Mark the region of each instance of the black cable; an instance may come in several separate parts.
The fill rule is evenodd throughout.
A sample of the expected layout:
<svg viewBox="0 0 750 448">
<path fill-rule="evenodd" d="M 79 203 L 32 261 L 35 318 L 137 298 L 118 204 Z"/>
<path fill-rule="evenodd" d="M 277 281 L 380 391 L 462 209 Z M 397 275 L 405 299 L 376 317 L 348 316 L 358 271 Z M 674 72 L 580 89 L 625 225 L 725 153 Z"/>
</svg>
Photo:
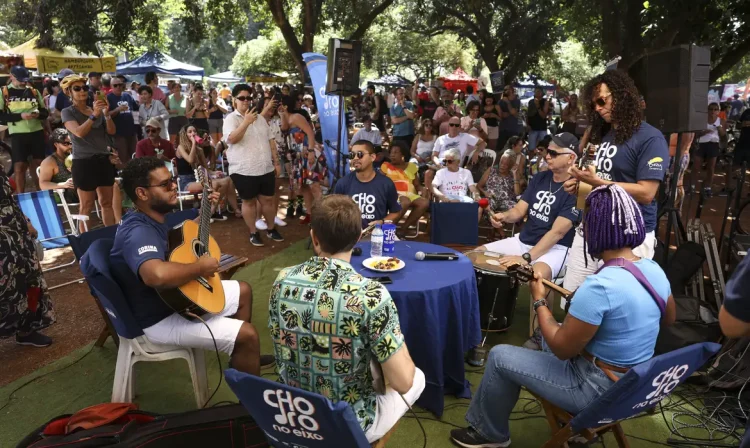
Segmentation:
<svg viewBox="0 0 750 448">
<path fill-rule="evenodd" d="M 206 408 L 208 404 L 213 398 L 218 391 L 222 383 L 223 378 L 223 374 L 219 352 L 217 344 L 215 338 L 211 329 L 209 325 L 199 316 L 193 313 L 188 312 L 187 315 L 191 317 L 199 320 L 205 325 L 209 332 L 211 336 L 215 349 L 217 360 L 217 366 L 219 370 L 219 381 L 216 387 L 213 392 L 201 408 Z"/>
<path fill-rule="evenodd" d="M 14 394 L 28 385 L 36 381 L 41 378 L 45 377 L 53 373 L 57 373 L 62 371 L 76 364 L 82 360 L 86 357 L 94 350 L 95 344 L 92 344 L 92 347 L 83 355 L 73 362 L 67 365 L 50 371 L 31 379 L 19 386 L 11 392 L 8 396 L 6 403 L 0 408 L 0 412 L 1 411 L 6 408 L 11 402 Z"/>
<path fill-rule="evenodd" d="M 425 430 L 419 418 L 415 412 L 414 411 L 412 407 L 404 397 L 403 395 L 399 393 L 399 395 L 402 399 L 406 405 L 407 407 L 411 412 L 413 416 L 417 421 L 421 429 L 423 434 L 424 440 L 423 448 L 427 448 L 427 435 Z"/>
</svg>

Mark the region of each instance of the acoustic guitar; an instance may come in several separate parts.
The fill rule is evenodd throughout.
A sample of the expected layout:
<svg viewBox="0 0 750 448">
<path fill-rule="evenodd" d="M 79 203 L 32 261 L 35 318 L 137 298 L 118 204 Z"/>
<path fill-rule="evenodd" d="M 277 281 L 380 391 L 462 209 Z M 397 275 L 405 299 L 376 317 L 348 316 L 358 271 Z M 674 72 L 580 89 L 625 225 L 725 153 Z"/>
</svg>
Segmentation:
<svg viewBox="0 0 750 448">
<path fill-rule="evenodd" d="M 513 264 L 507 267 L 508 274 L 516 278 L 521 282 L 528 283 L 534 279 L 534 272 L 532 266 L 529 265 Z M 573 293 L 563 288 L 552 282 L 542 278 L 542 283 L 549 288 L 561 294 L 565 298 L 570 297 Z"/>
<path fill-rule="evenodd" d="M 590 166 L 594 166 L 595 162 L 596 146 L 590 143 L 589 143 L 583 152 L 582 156 L 577 163 L 577 168 L 581 170 L 588 170 Z M 585 208 L 585 204 L 586 198 L 593 188 L 592 185 L 582 182 L 578 182 L 577 199 L 576 208 L 583 211 Z"/>
<path fill-rule="evenodd" d="M 191 264 L 207 253 L 219 262 L 222 253 L 217 243 L 209 234 L 211 218 L 211 206 L 209 197 L 210 189 L 208 176 L 205 170 L 199 167 L 195 172 L 196 179 L 203 185 L 199 223 L 188 220 L 170 230 L 168 236 L 169 251 L 167 257 L 168 262 L 187 264 Z M 224 309 L 225 301 L 224 293 L 220 277 L 215 275 L 208 278 L 200 277 L 174 289 L 165 289 L 158 292 L 163 301 L 176 312 L 188 318 L 194 315 L 201 316 L 207 313 L 217 314 Z"/>
</svg>

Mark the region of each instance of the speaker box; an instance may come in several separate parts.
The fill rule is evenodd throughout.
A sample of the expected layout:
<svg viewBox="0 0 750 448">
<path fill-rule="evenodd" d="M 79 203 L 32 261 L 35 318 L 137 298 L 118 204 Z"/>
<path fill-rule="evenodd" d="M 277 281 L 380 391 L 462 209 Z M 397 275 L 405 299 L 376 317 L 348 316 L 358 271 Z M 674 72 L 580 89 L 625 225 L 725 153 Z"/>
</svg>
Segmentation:
<svg viewBox="0 0 750 448">
<path fill-rule="evenodd" d="M 710 67 L 710 48 L 693 45 L 682 45 L 648 53 L 633 68 L 631 72 L 638 88 L 645 98 L 646 106 L 646 121 L 664 133 L 687 132 L 705 130 L 707 121 L 707 102 Z"/>
<path fill-rule="evenodd" d="M 327 75 L 326 94 L 348 96 L 361 93 L 359 86 L 360 69 L 362 53 L 361 41 L 356 41 L 331 38 L 329 41 L 329 47 L 327 63 Z"/>
</svg>

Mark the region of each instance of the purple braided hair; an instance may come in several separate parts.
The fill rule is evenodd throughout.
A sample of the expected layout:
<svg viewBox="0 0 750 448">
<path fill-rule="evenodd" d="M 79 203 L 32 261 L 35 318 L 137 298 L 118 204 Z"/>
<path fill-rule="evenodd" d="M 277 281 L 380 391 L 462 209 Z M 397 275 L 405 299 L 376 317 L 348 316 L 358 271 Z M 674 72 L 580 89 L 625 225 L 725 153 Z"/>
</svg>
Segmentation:
<svg viewBox="0 0 750 448">
<path fill-rule="evenodd" d="M 642 215 L 639 207 L 633 198 L 621 187 L 613 184 L 598 187 L 591 192 L 586 199 L 587 213 L 584 219 L 584 251 L 589 253 L 593 257 L 600 257 L 603 251 L 608 250 L 620 249 L 626 247 L 634 248 L 642 244 L 646 234 Z"/>
</svg>

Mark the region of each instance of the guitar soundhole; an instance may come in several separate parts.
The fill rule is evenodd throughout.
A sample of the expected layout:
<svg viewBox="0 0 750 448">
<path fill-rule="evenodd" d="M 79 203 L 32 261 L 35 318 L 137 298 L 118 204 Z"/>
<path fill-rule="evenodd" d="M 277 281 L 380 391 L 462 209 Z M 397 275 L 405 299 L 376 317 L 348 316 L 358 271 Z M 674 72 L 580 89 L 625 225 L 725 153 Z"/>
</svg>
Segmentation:
<svg viewBox="0 0 750 448">
<path fill-rule="evenodd" d="M 198 239 L 194 239 L 196 240 L 193 240 L 192 245 L 193 251 L 196 258 L 199 258 L 207 252 L 206 249 L 202 243 Z"/>
</svg>

